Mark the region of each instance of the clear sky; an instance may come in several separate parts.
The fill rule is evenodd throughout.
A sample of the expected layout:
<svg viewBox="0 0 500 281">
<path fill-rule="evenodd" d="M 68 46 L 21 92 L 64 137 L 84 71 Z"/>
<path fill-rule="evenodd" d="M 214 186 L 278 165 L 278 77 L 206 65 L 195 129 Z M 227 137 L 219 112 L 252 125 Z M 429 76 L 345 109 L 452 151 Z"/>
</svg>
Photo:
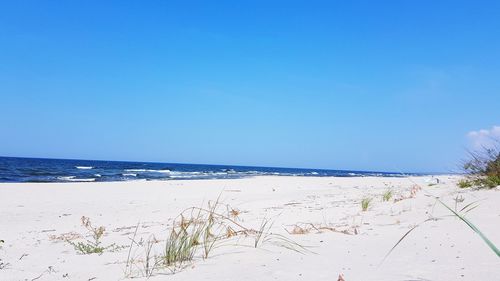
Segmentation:
<svg viewBox="0 0 500 281">
<path fill-rule="evenodd" d="M 459 160 L 464 157 L 470 132 L 490 128 L 500 123 L 500 1 L 214 1 L 86 1 L 2 1 L 0 5 L 0 156 L 16 156 L 149 161 L 395 171 L 444 172 L 456 170 Z"/>
</svg>

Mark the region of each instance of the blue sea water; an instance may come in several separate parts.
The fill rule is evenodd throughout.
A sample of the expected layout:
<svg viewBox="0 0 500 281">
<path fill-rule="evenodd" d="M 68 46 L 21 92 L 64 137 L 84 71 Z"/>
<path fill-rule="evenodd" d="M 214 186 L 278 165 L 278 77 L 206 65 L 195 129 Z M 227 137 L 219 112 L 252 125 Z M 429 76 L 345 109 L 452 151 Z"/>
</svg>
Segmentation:
<svg viewBox="0 0 500 281">
<path fill-rule="evenodd" d="M 394 177 L 403 175 L 398 173 L 361 171 L 333 170 L 288 168 L 258 167 L 219 165 L 160 163 L 113 161 L 55 159 L 0 157 L 0 182 L 89 182 L 143 180 L 199 179 L 214 179 L 239 178 L 260 175 L 305 176 L 336 176 L 340 177 L 355 176 L 383 176 Z"/>
</svg>

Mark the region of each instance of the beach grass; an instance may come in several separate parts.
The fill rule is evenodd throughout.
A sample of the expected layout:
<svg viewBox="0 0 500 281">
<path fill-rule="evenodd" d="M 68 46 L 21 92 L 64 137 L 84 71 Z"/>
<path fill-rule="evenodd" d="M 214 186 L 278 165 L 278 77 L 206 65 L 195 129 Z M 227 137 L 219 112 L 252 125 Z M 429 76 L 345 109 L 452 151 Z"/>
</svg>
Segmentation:
<svg viewBox="0 0 500 281">
<path fill-rule="evenodd" d="M 307 248 L 280 234 L 270 232 L 273 222 L 268 219 L 263 219 L 258 229 L 247 227 L 236 221 L 240 211 L 220 203 L 220 196 L 214 201 L 209 201 L 207 207 L 192 207 L 184 210 L 173 220 L 168 237 L 166 238 L 163 250 L 159 255 L 154 255 L 154 246 L 157 240 L 153 238 L 144 243 L 136 242 L 137 227 L 129 249 L 125 272 L 126 277 L 142 276 L 149 277 L 163 270 L 173 273 L 183 269 L 198 258 L 205 259 L 209 258 L 213 250 L 224 245 L 223 241 L 229 241 L 232 237 L 241 236 L 243 241 L 247 238 L 252 238 L 252 248 L 258 248 L 270 244 L 301 253 L 310 252 Z M 132 248 L 141 248 L 143 253 L 139 259 L 134 257 Z M 247 246 L 236 242 L 228 245 L 233 246 Z M 134 269 L 141 269 L 134 273 Z M 137 267 L 137 263 L 142 264 Z"/>
<path fill-rule="evenodd" d="M 389 201 L 393 196 L 393 191 L 391 189 L 387 189 L 382 195 L 382 200 L 385 202 Z"/>
<path fill-rule="evenodd" d="M 370 197 L 366 197 L 362 199 L 361 204 L 362 211 L 364 212 L 368 210 L 370 208 L 372 200 L 374 199 Z"/>
<path fill-rule="evenodd" d="M 500 257 L 500 251 L 496 245 L 490 240 L 486 236 L 483 232 L 468 219 L 465 216 L 466 214 L 479 206 L 476 201 L 468 204 L 459 210 L 454 210 L 446 204 L 436 197 L 436 202 L 440 204 L 446 208 L 453 216 L 459 219 L 464 223 L 478 235 L 497 256 Z M 395 244 L 389 251 L 384 258 L 382 262 L 405 240 L 411 232 L 423 224 L 432 221 L 437 221 L 445 217 L 440 218 L 430 217 L 422 222 L 417 224 L 408 230 Z"/>
</svg>

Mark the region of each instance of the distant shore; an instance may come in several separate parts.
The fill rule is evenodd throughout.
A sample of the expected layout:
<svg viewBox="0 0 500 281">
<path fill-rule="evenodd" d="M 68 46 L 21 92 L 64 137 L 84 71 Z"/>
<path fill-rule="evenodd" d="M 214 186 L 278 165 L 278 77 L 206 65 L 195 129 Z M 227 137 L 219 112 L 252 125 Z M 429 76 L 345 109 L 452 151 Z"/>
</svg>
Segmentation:
<svg viewBox="0 0 500 281">
<path fill-rule="evenodd" d="M 486 190 L 459 189 L 456 185 L 461 177 L 456 175 L 407 177 L 326 177 L 260 176 L 232 179 L 146 181 L 72 183 L 0 183 L 0 240 L 6 241 L 0 245 L 0 280 L 126 280 L 133 277 L 143 280 L 243 280 L 337 280 L 340 274 L 346 280 L 500 280 L 500 261 L 477 235 L 449 213 L 442 205 L 436 204 L 437 196 L 447 205 L 460 210 L 475 201 L 479 205 L 466 215 L 495 244 L 500 245 L 500 193 L 498 189 Z M 151 256 L 159 257 L 164 254 L 166 241 L 173 226 L 178 226 L 178 214 L 191 207 L 211 206 L 219 198 L 220 211 L 236 224 L 224 231 L 227 235 L 204 260 L 202 245 L 191 259 L 174 270 L 157 264 L 150 275 L 145 270 L 147 244 L 151 240 Z M 74 245 L 93 239 L 82 224 L 82 217 L 89 218 L 92 227 L 105 227 L 101 241 L 105 249 L 101 254 L 81 254 Z M 407 231 L 423 221 L 427 221 L 409 234 L 383 262 L 385 255 Z M 256 240 L 259 229 L 263 229 L 269 240 Z M 83 164 L 81 171 L 92 170 Z M 263 228 L 261 222 L 269 222 Z M 184 219 L 193 214 L 188 212 Z"/>
</svg>

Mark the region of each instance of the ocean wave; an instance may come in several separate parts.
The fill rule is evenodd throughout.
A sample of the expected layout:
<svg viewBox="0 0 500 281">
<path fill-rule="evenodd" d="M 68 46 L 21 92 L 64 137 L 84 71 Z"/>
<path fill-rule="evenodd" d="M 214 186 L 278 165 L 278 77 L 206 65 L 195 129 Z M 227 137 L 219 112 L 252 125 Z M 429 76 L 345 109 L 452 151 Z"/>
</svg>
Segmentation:
<svg viewBox="0 0 500 281">
<path fill-rule="evenodd" d="M 61 181 L 78 182 L 92 182 L 96 180 L 95 178 L 76 178 L 76 176 L 60 176 L 56 178 Z"/>
<path fill-rule="evenodd" d="M 83 170 L 87 170 L 92 169 L 94 168 L 91 166 L 75 166 L 75 168 Z"/>
<path fill-rule="evenodd" d="M 126 169 L 123 171 L 127 172 L 142 173 L 146 172 L 155 173 L 171 173 L 171 171 L 167 169 L 162 170 L 148 169 Z"/>
<path fill-rule="evenodd" d="M 115 181 L 145 180 L 196 179 L 227 179 L 257 176 L 309 176 L 322 177 L 329 176 L 340 177 L 369 176 L 400 177 L 408 174 L 388 172 L 308 169 L 261 167 L 225 166 L 220 166 L 185 164 L 153 163 L 105 161 L 83 162 L 75 162 L 75 160 L 51 159 L 0 158 L 0 182 L 73 182 L 96 181 L 100 182 Z"/>
<path fill-rule="evenodd" d="M 126 169 L 123 171 L 130 172 L 145 172 L 149 170 L 144 169 Z"/>
<path fill-rule="evenodd" d="M 93 178 L 86 178 L 80 179 L 76 178 L 70 181 L 81 182 L 93 182 L 97 179 Z"/>
</svg>

